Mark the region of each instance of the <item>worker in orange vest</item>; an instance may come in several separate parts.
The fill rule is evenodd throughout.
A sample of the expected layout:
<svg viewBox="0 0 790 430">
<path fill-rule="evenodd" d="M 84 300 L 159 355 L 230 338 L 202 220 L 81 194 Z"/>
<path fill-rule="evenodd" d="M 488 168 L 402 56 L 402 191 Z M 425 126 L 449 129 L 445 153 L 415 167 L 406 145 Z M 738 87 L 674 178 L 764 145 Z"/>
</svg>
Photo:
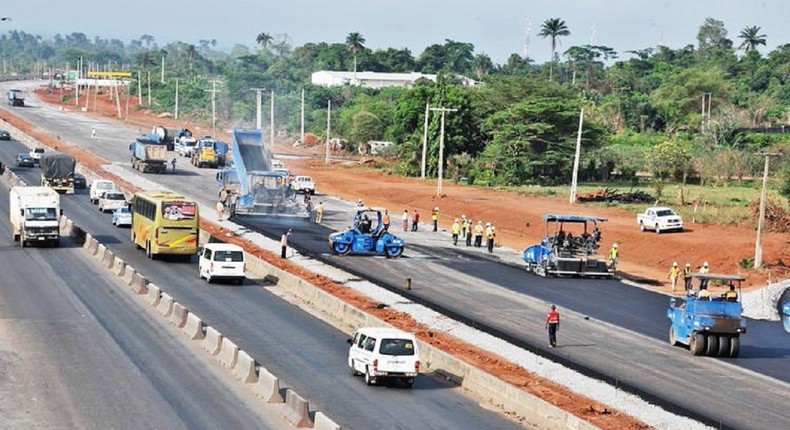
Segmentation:
<svg viewBox="0 0 790 430">
<path fill-rule="evenodd" d="M 549 343 L 552 348 L 556 346 L 556 336 L 559 329 L 560 323 L 560 316 L 558 311 L 556 311 L 556 306 L 552 304 L 549 312 L 547 316 L 545 328 L 548 330 Z"/>
<path fill-rule="evenodd" d="M 391 223 L 391 218 L 387 210 L 386 209 L 382 217 L 383 231 L 387 232 L 389 228 Z"/>
</svg>

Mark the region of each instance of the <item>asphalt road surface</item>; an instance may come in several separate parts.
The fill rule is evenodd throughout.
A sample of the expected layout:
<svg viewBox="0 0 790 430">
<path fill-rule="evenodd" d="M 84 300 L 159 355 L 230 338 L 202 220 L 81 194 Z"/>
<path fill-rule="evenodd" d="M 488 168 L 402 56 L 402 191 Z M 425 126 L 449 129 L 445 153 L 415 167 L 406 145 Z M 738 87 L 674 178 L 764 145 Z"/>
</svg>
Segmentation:
<svg viewBox="0 0 790 430">
<path fill-rule="evenodd" d="M 312 408 L 323 412 L 346 428 L 361 429 L 413 429 L 417 428 L 446 429 L 472 428 L 503 429 L 522 428 L 519 424 L 498 413 L 481 407 L 460 389 L 432 376 L 419 377 L 412 389 L 391 385 L 368 387 L 361 378 L 348 375 L 346 360 L 348 336 L 269 292 L 260 285 L 248 280 L 242 287 L 219 284 L 208 284 L 198 279 L 196 258 L 190 263 L 171 261 L 150 260 L 129 241 L 129 228 L 117 228 L 111 224 L 111 215 L 99 213 L 96 206 L 90 203 L 86 191 L 79 191 L 75 196 L 63 196 L 61 202 L 65 214 L 125 261 L 209 324 L 234 341 L 260 363 L 280 378 L 284 385 L 293 388 L 309 400 Z M 7 163 L 10 155 L 21 150 L 16 141 L 0 145 L 0 159 Z M 35 180 L 38 169 L 13 169 L 29 183 Z M 244 426 L 226 426 L 222 428 L 248 428 Z"/>
<path fill-rule="evenodd" d="M 528 275 L 521 269 L 460 250 L 448 250 L 446 246 L 415 246 L 420 240 L 408 241 L 406 257 L 395 261 L 365 257 L 338 257 L 327 255 L 326 237 L 330 230 L 325 227 L 310 226 L 295 229 L 290 242 L 299 249 L 391 289 L 399 288 L 406 276 L 412 276 L 415 288 L 408 297 L 483 328 L 517 344 L 609 381 L 614 381 L 674 409 L 736 428 L 772 428 L 790 419 L 783 405 L 789 403 L 787 382 L 790 377 L 790 339 L 777 323 L 750 321 L 750 331 L 742 339 L 741 359 L 726 361 L 737 367 L 719 365 L 721 360 L 692 357 L 681 348 L 668 348 L 665 340 L 669 325 L 665 315 L 667 296 L 627 286 L 614 281 L 589 280 L 545 279 Z M 128 163 L 127 146 L 135 132 L 99 120 L 61 113 L 47 106 L 14 111 L 43 128 L 116 163 Z M 212 206 L 214 196 L 213 171 L 195 169 L 180 162 L 177 175 L 146 175 L 152 180 L 201 199 L 202 204 Z M 557 304 L 561 309 L 588 316 L 589 320 L 580 319 L 578 328 L 564 324 L 562 337 L 567 338 L 578 332 L 570 347 L 546 351 L 541 322 L 548 302 Z M 327 198 L 326 220 L 331 228 L 340 229 L 349 224 L 349 207 Z M 282 226 L 263 226 L 263 232 L 276 239 L 282 231 Z M 90 126 L 100 129 L 101 141 L 89 141 Z M 722 406 L 714 408 L 689 400 L 701 397 Z M 760 412 L 757 418 L 739 413 L 745 408 Z"/>
</svg>

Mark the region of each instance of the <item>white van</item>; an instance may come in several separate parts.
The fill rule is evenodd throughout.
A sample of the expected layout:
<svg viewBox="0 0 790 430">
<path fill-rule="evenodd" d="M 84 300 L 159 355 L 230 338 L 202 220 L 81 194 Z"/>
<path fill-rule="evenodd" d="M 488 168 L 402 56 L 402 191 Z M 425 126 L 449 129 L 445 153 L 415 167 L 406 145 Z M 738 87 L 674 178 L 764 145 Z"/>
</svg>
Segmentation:
<svg viewBox="0 0 790 430">
<path fill-rule="evenodd" d="M 394 328 L 368 327 L 357 330 L 352 339 L 348 339 L 349 348 L 348 361 L 349 370 L 352 375 L 364 374 L 366 385 L 373 385 L 384 379 L 397 379 L 403 382 L 407 387 L 411 387 L 419 373 L 420 359 L 418 348 L 414 335 Z"/>
<path fill-rule="evenodd" d="M 105 191 L 116 191 L 116 186 L 113 181 L 109 180 L 96 180 L 91 183 L 89 195 L 91 203 L 98 204 L 99 199 Z"/>
<path fill-rule="evenodd" d="M 243 249 L 239 246 L 231 244 L 221 243 L 208 243 L 201 249 L 199 260 L 199 274 L 200 278 L 205 278 L 209 284 L 214 280 L 226 280 L 235 281 L 238 285 L 242 284 L 245 278 L 245 258 Z"/>
</svg>

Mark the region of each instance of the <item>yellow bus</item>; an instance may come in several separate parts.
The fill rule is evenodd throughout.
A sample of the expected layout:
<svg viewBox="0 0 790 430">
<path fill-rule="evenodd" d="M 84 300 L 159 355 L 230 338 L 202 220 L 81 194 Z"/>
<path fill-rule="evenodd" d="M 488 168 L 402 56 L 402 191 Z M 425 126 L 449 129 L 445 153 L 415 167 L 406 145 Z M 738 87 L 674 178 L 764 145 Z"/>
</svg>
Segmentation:
<svg viewBox="0 0 790 430">
<path fill-rule="evenodd" d="M 135 194 L 132 199 L 131 206 L 132 219 L 131 238 L 132 242 L 139 247 L 145 249 L 148 258 L 153 259 L 158 255 L 168 254 L 190 256 L 196 254 L 199 234 L 199 215 L 197 202 L 187 199 L 180 194 L 166 191 L 142 191 Z"/>
</svg>

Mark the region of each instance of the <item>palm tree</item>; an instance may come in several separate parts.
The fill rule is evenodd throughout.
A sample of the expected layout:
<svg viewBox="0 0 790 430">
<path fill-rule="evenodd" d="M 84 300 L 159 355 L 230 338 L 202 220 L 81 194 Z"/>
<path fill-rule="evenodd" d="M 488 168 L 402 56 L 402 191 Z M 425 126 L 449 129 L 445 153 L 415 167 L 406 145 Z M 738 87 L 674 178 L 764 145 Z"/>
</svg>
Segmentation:
<svg viewBox="0 0 790 430">
<path fill-rule="evenodd" d="M 357 61 L 357 55 L 365 49 L 364 44 L 366 42 L 365 38 L 361 34 L 357 32 L 353 32 L 348 35 L 346 39 L 346 46 L 349 51 L 353 54 L 354 58 L 354 78 L 356 81 Z"/>
<path fill-rule="evenodd" d="M 555 53 L 559 36 L 567 36 L 571 34 L 564 20 L 557 18 L 550 18 L 543 22 L 540 33 L 538 35 L 544 38 L 551 38 L 551 51 L 550 74 L 550 82 L 553 78 L 553 64 L 555 60 Z"/>
<path fill-rule="evenodd" d="M 753 26 L 744 28 L 740 33 L 739 38 L 744 39 L 739 48 L 744 50 L 746 53 L 752 50 L 756 50 L 759 45 L 766 45 L 766 34 L 759 34 L 761 28 L 757 26 Z"/>
<path fill-rule="evenodd" d="M 273 40 L 273 37 L 268 33 L 260 33 L 256 38 L 256 40 L 257 44 L 261 46 L 262 49 L 266 49 Z"/>
</svg>

